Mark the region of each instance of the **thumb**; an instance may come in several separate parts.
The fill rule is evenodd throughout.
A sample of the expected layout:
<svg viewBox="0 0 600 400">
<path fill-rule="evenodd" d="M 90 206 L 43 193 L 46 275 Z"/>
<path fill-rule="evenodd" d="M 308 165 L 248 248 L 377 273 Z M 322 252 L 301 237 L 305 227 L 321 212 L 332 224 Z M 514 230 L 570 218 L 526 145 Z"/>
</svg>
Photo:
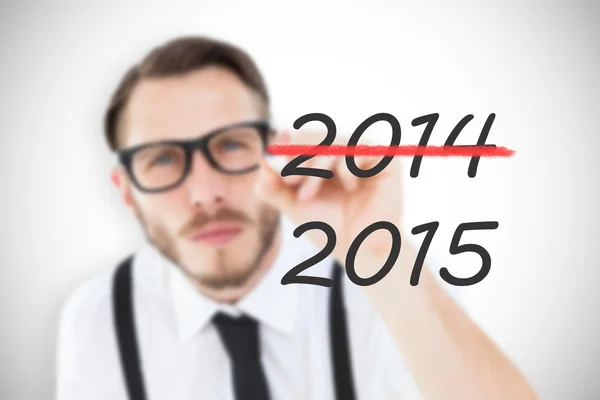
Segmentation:
<svg viewBox="0 0 600 400">
<path fill-rule="evenodd" d="M 261 161 L 258 178 L 254 188 L 254 192 L 257 197 L 268 204 L 276 208 L 283 213 L 291 213 L 296 202 L 295 190 L 284 182 L 283 179 L 277 171 L 272 167 L 269 164 L 265 157 Z"/>
</svg>

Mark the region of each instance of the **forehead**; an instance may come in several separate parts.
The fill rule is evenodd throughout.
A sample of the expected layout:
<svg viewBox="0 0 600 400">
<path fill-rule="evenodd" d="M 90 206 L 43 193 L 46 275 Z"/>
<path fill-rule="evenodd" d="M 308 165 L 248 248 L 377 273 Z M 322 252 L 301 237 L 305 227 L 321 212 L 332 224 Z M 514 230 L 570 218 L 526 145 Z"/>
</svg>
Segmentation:
<svg viewBox="0 0 600 400">
<path fill-rule="evenodd" d="M 262 116 L 259 97 L 236 74 L 222 67 L 210 66 L 182 75 L 142 79 L 133 90 L 123 114 L 119 129 L 122 143 L 122 148 L 159 140 L 195 138 L 203 135 L 214 129 L 233 123 L 257 119 Z"/>
</svg>

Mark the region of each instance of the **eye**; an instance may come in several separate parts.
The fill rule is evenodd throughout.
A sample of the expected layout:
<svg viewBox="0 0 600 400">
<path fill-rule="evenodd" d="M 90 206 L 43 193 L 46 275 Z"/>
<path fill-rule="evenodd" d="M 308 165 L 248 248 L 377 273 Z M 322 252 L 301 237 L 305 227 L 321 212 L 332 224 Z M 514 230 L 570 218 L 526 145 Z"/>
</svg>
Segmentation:
<svg viewBox="0 0 600 400">
<path fill-rule="evenodd" d="M 221 148 L 226 151 L 232 151 L 245 148 L 246 147 L 244 143 L 231 140 L 227 140 L 229 141 L 223 141 L 221 144 Z"/>
<path fill-rule="evenodd" d="M 155 160 L 155 164 L 168 164 L 173 161 L 173 159 L 172 155 L 161 155 Z"/>
<path fill-rule="evenodd" d="M 170 165 L 176 162 L 176 157 L 174 154 L 170 153 L 164 153 L 155 157 L 152 161 L 151 166 L 165 166 Z"/>
</svg>

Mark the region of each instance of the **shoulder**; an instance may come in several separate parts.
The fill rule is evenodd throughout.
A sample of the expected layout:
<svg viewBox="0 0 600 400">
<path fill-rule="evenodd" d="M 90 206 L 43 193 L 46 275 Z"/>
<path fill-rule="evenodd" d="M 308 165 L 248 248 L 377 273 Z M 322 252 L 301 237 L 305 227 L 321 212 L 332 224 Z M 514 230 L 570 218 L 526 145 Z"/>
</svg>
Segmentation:
<svg viewBox="0 0 600 400">
<path fill-rule="evenodd" d="M 114 265 L 103 269 L 93 277 L 88 279 L 75 288 L 68 297 L 61 310 L 61 321 L 66 324 L 77 324 L 82 322 L 82 320 L 92 318 L 103 308 L 109 305 L 112 291 L 112 281 L 116 267 Z"/>
<path fill-rule="evenodd" d="M 112 301 L 112 283 L 117 264 L 104 268 L 94 276 L 83 282 L 70 293 L 60 312 L 57 346 L 56 362 L 57 398 L 70 398 L 76 393 L 79 398 L 121 398 L 120 393 L 122 392 L 119 369 L 115 367 L 119 361 L 113 320 Z"/>
<path fill-rule="evenodd" d="M 113 284 L 117 270 L 125 260 L 130 259 L 132 270 L 132 283 L 136 298 L 136 305 L 139 305 L 137 300 L 145 300 L 149 294 L 156 292 L 155 283 L 162 284 L 161 279 L 154 279 L 159 265 L 154 260 L 154 254 L 150 247 L 143 247 L 136 252 L 123 256 L 101 270 L 92 277 L 83 282 L 70 293 L 60 311 L 59 322 L 59 351 L 65 354 L 69 351 L 79 351 L 80 355 L 87 351 L 94 352 L 98 349 L 115 347 L 113 301 Z"/>
<path fill-rule="evenodd" d="M 61 308 L 59 322 L 59 333 L 62 347 L 81 347 L 86 339 L 97 338 L 107 331 L 108 326 L 112 324 L 112 282 L 116 266 L 110 266 L 102 270 L 93 277 L 82 283 L 72 291 Z"/>
<path fill-rule="evenodd" d="M 104 358 L 101 354 L 102 350 L 111 348 L 115 346 L 113 312 L 113 283 L 116 271 L 121 262 L 130 256 L 122 258 L 110 265 L 106 266 L 94 275 L 78 285 L 68 296 L 60 310 L 58 328 L 58 356 L 62 359 L 80 359 L 86 355 L 92 355 L 96 358 Z M 139 251 L 132 259 L 132 266 L 139 260 Z"/>
<path fill-rule="evenodd" d="M 83 385 L 87 387 L 98 387 L 98 380 L 102 381 L 104 386 L 111 386 L 107 380 L 112 376 L 111 370 L 115 370 L 114 366 L 117 355 L 115 337 L 113 330 L 111 293 L 112 281 L 115 265 L 103 269 L 93 277 L 82 283 L 71 292 L 60 311 L 56 352 L 57 389 L 59 393 L 68 392 L 78 385 Z"/>
<path fill-rule="evenodd" d="M 123 257 L 111 265 L 103 268 L 97 273 L 80 284 L 70 293 L 61 309 L 60 314 L 61 327 L 70 327 L 74 326 L 83 327 L 81 325 L 101 323 L 106 321 L 96 321 L 107 317 L 107 312 L 112 312 L 112 302 L 113 282 L 118 268 L 125 259 L 132 256 Z M 140 251 L 132 257 L 132 267 L 139 261 L 140 255 Z"/>
</svg>

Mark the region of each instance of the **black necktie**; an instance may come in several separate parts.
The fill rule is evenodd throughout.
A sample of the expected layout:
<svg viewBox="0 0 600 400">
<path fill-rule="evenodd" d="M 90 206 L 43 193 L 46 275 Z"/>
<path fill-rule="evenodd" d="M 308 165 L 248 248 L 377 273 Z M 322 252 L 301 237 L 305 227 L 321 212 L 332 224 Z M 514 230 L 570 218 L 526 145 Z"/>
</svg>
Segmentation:
<svg viewBox="0 0 600 400">
<path fill-rule="evenodd" d="M 235 396 L 236 400 L 269 400 L 270 396 L 264 371 L 260 359 L 260 353 L 258 327 L 257 321 L 245 315 L 235 318 L 221 312 L 219 312 L 212 318 L 232 363 Z"/>
</svg>

